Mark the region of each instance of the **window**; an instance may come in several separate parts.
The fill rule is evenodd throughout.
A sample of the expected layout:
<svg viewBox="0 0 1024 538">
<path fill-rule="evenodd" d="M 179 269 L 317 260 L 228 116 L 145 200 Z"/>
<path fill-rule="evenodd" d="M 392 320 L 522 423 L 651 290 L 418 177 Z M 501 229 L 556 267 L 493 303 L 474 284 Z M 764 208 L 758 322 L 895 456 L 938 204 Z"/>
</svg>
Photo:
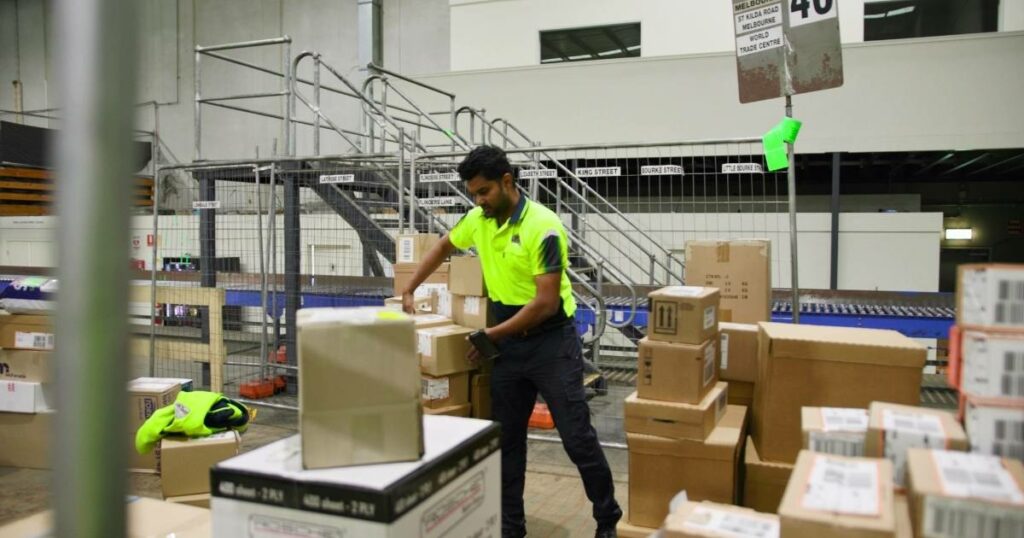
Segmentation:
<svg viewBox="0 0 1024 538">
<path fill-rule="evenodd" d="M 864 40 L 869 41 L 992 32 L 997 31 L 999 0 L 882 0 L 866 1 L 864 8 Z"/>
<path fill-rule="evenodd" d="M 641 30 L 640 23 L 621 24 L 593 27 L 543 31 L 540 34 L 541 64 L 633 57 L 641 57 Z"/>
</svg>

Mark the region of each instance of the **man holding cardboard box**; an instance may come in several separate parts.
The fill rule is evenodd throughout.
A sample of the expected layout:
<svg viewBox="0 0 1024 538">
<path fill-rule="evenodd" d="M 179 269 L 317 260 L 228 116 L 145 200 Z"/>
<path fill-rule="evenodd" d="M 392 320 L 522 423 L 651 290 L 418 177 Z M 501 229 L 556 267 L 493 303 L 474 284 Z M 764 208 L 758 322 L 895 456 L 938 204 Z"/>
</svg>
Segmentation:
<svg viewBox="0 0 1024 538">
<path fill-rule="evenodd" d="M 484 145 L 473 150 L 459 166 L 459 174 L 478 206 L 463 217 L 450 233 L 428 251 L 402 294 L 405 311 L 412 312 L 415 289 L 456 249 L 477 248 L 496 324 L 472 335 L 471 360 L 478 361 L 490 342 L 498 353 L 491 376 L 492 413 L 502 427 L 502 535 L 510 538 L 526 535 L 523 496 L 525 478 L 527 425 L 539 392 L 546 399 L 565 449 L 579 471 L 588 497 L 593 503 L 598 537 L 615 536 L 615 526 L 623 513 L 615 499 L 611 472 L 592 425 L 583 387 L 583 360 L 580 340 L 573 321 L 576 306 L 566 271 L 568 264 L 568 242 L 562 222 L 554 212 L 518 193 L 512 168 L 502 149 Z"/>
</svg>

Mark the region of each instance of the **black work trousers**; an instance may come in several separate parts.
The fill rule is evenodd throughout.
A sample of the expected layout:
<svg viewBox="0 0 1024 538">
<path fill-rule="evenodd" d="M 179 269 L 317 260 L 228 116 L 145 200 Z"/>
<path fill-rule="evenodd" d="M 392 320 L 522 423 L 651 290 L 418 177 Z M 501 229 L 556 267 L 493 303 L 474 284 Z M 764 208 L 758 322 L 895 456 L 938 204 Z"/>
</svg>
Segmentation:
<svg viewBox="0 0 1024 538">
<path fill-rule="evenodd" d="M 593 504 L 593 515 L 599 526 L 614 526 L 623 514 L 614 497 L 614 487 L 610 469 L 591 422 L 583 384 L 583 360 L 581 343 L 573 323 L 534 335 L 507 339 L 499 344 L 500 356 L 495 362 L 491 382 L 493 418 L 502 425 L 502 522 L 503 536 L 525 536 L 525 514 L 523 497 L 527 456 L 527 430 L 538 392 L 547 403 L 567 454 L 578 469 L 588 498 Z"/>
</svg>

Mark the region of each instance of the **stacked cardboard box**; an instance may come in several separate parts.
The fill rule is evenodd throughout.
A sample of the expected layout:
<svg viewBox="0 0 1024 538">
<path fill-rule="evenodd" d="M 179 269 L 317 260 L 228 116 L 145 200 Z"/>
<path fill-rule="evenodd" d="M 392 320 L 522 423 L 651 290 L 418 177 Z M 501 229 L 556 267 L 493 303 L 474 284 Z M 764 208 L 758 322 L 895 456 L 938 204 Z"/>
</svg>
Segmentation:
<svg viewBox="0 0 1024 538">
<path fill-rule="evenodd" d="M 197 438 L 175 437 L 164 438 L 160 445 L 161 488 L 165 500 L 178 503 L 209 508 L 210 489 L 210 469 L 215 464 L 235 456 L 239 453 L 240 438 L 236 431 L 227 431 L 206 437 Z"/>
<path fill-rule="evenodd" d="M 630 455 L 630 467 L 628 524 L 645 528 L 658 528 L 668 513 L 668 501 L 681 490 L 686 490 L 689 499 L 731 503 L 737 501 L 738 479 L 737 466 L 747 422 L 746 407 L 727 405 L 728 385 L 718 381 L 718 289 L 676 285 L 650 293 L 651 313 L 647 337 L 640 342 L 637 391 L 626 398 L 624 423 Z"/>
<path fill-rule="evenodd" d="M 719 379 L 729 382 L 729 404 L 737 405 L 752 406 L 754 390 L 758 372 L 758 325 L 727 322 L 720 322 L 719 327 L 720 332 L 719 345 Z"/>
<path fill-rule="evenodd" d="M 905 487 L 906 462 L 907 452 L 909 448 L 933 448 L 966 451 L 968 447 L 967 436 L 953 414 L 945 411 L 879 402 L 873 402 L 869 409 L 869 426 L 865 446 L 865 456 L 876 458 L 887 458 L 893 465 L 893 480 L 896 487 L 901 489 Z"/>
<path fill-rule="evenodd" d="M 452 257 L 448 286 L 449 296 L 439 297 L 438 313 L 449 316 L 458 325 L 473 329 L 482 329 L 494 325 L 493 314 L 487 292 L 481 264 L 478 257 L 468 256 Z"/>
<path fill-rule="evenodd" d="M 394 277 L 394 294 L 399 297 L 408 284 L 426 253 L 440 240 L 440 236 L 433 234 L 402 234 L 397 237 L 395 243 L 396 248 L 395 261 L 393 265 Z M 416 310 L 425 312 L 430 311 L 433 295 L 447 291 L 449 278 L 449 263 L 442 263 L 440 267 L 432 274 L 428 276 L 424 283 L 417 288 L 415 295 L 418 301 Z"/>
<path fill-rule="evenodd" d="M 667 517 L 661 532 L 661 538 L 733 538 L 737 536 L 746 536 L 762 538 L 779 538 L 779 516 L 761 513 L 745 508 L 709 502 L 684 502 Z"/>
<path fill-rule="evenodd" d="M 716 287 L 720 292 L 720 310 L 719 317 L 721 321 L 753 324 L 762 321 L 770 321 L 771 297 L 771 242 L 765 238 L 752 240 L 688 241 L 685 248 L 685 282 L 690 285 Z"/>
<path fill-rule="evenodd" d="M 150 473 L 158 473 L 160 469 L 159 462 L 160 450 L 159 446 L 149 453 L 144 455 L 137 453 L 135 446 L 135 434 L 138 429 L 156 410 L 173 404 L 179 392 L 184 388 L 191 390 L 190 381 L 186 380 L 189 384 L 183 384 L 183 380 L 168 378 L 138 378 L 131 381 L 128 386 L 129 398 L 129 420 L 130 432 L 128 441 L 129 447 L 129 467 L 133 472 Z"/>
<path fill-rule="evenodd" d="M 865 445 L 869 422 L 869 415 L 867 409 L 822 407 L 802 407 L 801 417 L 803 448 L 813 452 L 853 457 L 865 457 Z"/>
<path fill-rule="evenodd" d="M 47 468 L 49 464 L 49 437 L 54 418 L 54 392 L 51 382 L 52 352 L 54 340 L 51 318 L 47 316 L 25 315 L 1 315 L 0 320 L 0 379 L 2 385 L 0 392 L 0 446 L 4 447 L 0 452 L 0 466 L 35 468 Z"/>
<path fill-rule="evenodd" d="M 959 338 L 951 339 L 951 363 L 960 363 L 951 367 L 951 382 L 961 390 L 961 411 L 970 440 L 971 451 L 1024 460 L 1024 265 L 983 264 L 960 266 L 958 276 L 957 319 Z"/>
</svg>

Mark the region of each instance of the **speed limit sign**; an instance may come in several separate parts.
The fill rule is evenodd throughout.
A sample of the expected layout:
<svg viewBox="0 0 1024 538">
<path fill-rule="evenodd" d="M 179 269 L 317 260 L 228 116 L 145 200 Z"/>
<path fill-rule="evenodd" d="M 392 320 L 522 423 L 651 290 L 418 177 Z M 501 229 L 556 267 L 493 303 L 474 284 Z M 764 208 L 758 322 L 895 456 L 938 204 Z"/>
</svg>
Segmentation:
<svg viewBox="0 0 1024 538">
<path fill-rule="evenodd" d="M 831 18 L 837 17 L 838 10 L 835 5 L 837 3 L 833 0 L 789 0 L 790 4 L 790 13 L 789 15 L 790 27 L 794 27 L 812 23 Z"/>
</svg>

